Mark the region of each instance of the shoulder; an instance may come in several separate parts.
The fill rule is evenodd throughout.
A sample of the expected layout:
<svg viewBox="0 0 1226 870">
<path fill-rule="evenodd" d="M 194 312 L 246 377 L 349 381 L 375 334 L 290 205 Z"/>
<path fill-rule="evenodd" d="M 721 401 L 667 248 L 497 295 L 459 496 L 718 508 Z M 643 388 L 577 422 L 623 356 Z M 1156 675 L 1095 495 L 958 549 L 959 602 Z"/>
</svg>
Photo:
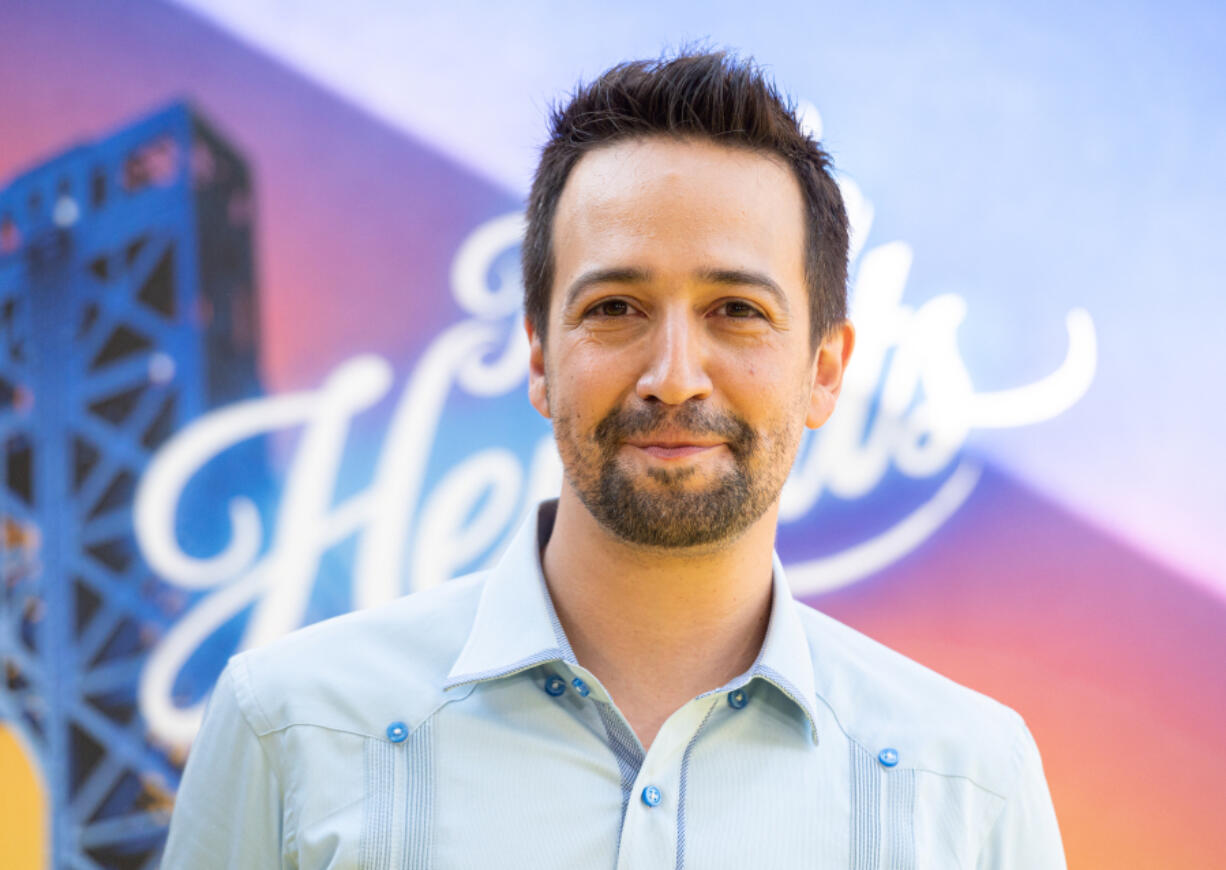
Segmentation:
<svg viewBox="0 0 1226 870">
<path fill-rule="evenodd" d="M 955 682 L 799 601 L 798 606 L 812 653 L 818 702 L 826 706 L 847 738 L 875 756 L 884 747 L 894 748 L 899 755 L 899 767 L 969 780 L 981 788 L 1003 797 L 1014 789 L 1031 737 L 1020 715 L 1002 703 Z"/>
<path fill-rule="evenodd" d="M 305 627 L 266 646 L 234 656 L 227 667 L 239 705 L 255 731 L 262 735 L 297 725 L 312 725 L 371 736 L 382 735 L 389 722 L 401 721 L 415 727 L 443 703 L 442 683 L 468 637 L 485 575 L 483 571 L 366 610 L 353 612 Z"/>
</svg>

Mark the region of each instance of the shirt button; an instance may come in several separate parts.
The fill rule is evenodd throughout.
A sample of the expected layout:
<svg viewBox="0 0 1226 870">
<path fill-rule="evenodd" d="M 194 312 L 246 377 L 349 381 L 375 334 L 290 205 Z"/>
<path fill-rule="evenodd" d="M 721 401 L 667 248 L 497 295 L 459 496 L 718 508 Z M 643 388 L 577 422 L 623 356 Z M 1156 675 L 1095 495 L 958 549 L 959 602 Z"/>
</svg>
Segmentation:
<svg viewBox="0 0 1226 870">
<path fill-rule="evenodd" d="M 745 707 L 748 699 L 746 693 L 742 690 L 738 689 L 733 691 L 728 694 L 727 699 L 730 706 L 735 709 L 741 709 Z"/>
<path fill-rule="evenodd" d="M 590 694 L 590 690 L 586 683 L 581 679 L 576 677 L 572 680 L 572 684 L 577 692 L 582 697 L 586 697 Z"/>
<path fill-rule="evenodd" d="M 653 785 L 648 785 L 643 790 L 641 794 L 642 802 L 649 807 L 654 807 L 660 804 L 662 799 L 662 795 L 659 789 Z"/>
<path fill-rule="evenodd" d="M 899 753 L 893 748 L 884 748 L 879 752 L 878 757 L 880 764 L 888 768 L 891 768 L 897 765 L 899 760 Z"/>
<path fill-rule="evenodd" d="M 398 743 L 402 742 L 407 738 L 408 734 L 407 728 L 403 722 L 395 721 L 388 725 L 386 731 L 388 739 L 394 743 Z"/>
<path fill-rule="evenodd" d="M 550 695 L 555 697 L 564 693 L 565 689 L 565 683 L 563 679 L 557 675 L 553 675 L 548 678 L 545 683 L 545 691 Z"/>
</svg>

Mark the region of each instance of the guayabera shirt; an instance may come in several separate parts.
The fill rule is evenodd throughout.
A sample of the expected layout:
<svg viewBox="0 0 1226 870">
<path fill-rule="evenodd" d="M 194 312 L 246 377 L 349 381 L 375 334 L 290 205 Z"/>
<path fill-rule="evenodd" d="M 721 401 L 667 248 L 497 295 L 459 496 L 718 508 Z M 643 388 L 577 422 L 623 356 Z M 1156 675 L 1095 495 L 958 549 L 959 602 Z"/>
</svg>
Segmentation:
<svg viewBox="0 0 1226 870">
<path fill-rule="evenodd" d="M 1057 870 L 1066 864 L 1036 744 L 1018 714 L 950 681 L 791 598 L 779 559 L 774 564 L 772 610 L 763 646 L 753 668 L 727 684 L 693 699 L 668 719 L 646 752 L 596 677 L 576 661 L 551 603 L 539 560 L 556 504 L 546 501 L 529 519 L 495 568 L 376 608 L 320 623 L 230 661 L 214 691 L 177 798 L 164 864 L 168 868 L 378 868 L 533 868 L 537 870 L 588 868 L 826 868 L 842 870 Z"/>
</svg>

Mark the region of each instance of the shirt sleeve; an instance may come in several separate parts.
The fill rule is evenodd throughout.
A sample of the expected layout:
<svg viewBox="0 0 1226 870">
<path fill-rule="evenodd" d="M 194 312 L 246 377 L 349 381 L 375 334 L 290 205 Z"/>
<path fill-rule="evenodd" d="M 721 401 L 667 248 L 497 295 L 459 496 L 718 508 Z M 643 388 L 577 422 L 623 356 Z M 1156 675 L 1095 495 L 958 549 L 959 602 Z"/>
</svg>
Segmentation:
<svg viewBox="0 0 1226 870">
<path fill-rule="evenodd" d="M 1013 791 L 1006 797 L 1005 803 L 981 850 L 976 870 L 1066 870 L 1066 862 L 1059 829 L 1037 746 L 1028 728 L 1020 723 L 1021 730 L 1015 751 L 1020 769 Z"/>
<path fill-rule="evenodd" d="M 200 732 L 193 744 L 176 799 L 162 866 L 178 870 L 283 868 L 282 795 L 276 772 L 265 748 L 240 706 L 234 671 L 238 663 L 231 661 L 215 685 Z"/>
</svg>

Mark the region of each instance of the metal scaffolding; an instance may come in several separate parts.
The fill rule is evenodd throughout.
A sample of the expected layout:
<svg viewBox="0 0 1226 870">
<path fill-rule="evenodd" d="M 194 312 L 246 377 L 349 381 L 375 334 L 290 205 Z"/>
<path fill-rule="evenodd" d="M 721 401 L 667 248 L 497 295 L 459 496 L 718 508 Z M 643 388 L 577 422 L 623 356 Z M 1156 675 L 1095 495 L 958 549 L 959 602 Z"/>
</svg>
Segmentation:
<svg viewBox="0 0 1226 870">
<path fill-rule="evenodd" d="M 251 235 L 252 196 L 249 172 L 240 156 L 189 106 L 178 103 L 90 145 L 77 147 L 16 178 L 0 192 L 0 444 L 4 448 L 0 494 L 0 670 L 0 719 L 34 746 L 51 801 L 50 853 L 55 868 L 152 868 L 158 861 L 183 758 L 152 741 L 135 702 L 140 670 L 148 648 L 192 602 L 191 596 L 154 576 L 140 556 L 133 533 L 132 500 L 137 482 L 153 454 L 177 429 L 210 408 L 260 393 L 257 377 L 257 313 Z M 201 486 L 220 490 L 236 477 L 267 474 L 261 445 L 251 444 L 212 464 Z M 186 704 L 209 688 L 190 677 L 176 685 Z"/>
</svg>

